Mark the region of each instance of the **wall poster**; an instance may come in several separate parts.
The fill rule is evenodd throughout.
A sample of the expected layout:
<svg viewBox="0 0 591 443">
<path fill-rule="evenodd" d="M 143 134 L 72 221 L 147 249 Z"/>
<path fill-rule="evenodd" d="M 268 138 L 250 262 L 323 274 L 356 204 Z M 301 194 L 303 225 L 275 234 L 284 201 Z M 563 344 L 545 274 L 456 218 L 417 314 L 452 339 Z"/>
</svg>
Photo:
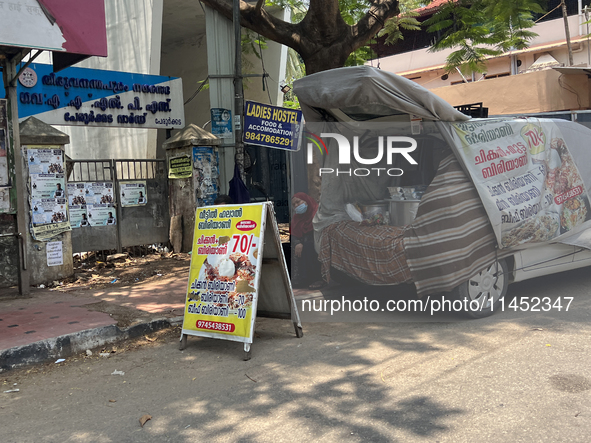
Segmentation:
<svg viewBox="0 0 591 443">
<path fill-rule="evenodd" d="M 64 150 L 59 146 L 26 146 L 24 152 L 26 156 L 29 175 L 29 199 L 31 211 L 32 234 L 35 239 L 41 241 L 47 241 L 59 234 L 71 230 L 68 212 L 68 208 L 66 196 L 66 186 L 64 170 Z"/>
</svg>

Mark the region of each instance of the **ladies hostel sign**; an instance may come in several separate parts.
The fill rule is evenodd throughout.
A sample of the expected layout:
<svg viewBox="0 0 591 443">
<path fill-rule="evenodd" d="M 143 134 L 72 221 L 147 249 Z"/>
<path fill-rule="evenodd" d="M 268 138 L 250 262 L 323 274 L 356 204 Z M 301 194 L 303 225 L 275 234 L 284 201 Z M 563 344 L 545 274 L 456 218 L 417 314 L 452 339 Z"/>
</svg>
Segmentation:
<svg viewBox="0 0 591 443">
<path fill-rule="evenodd" d="M 185 127 L 182 82 L 180 78 L 81 68 L 67 68 L 55 75 L 51 65 L 39 64 L 32 64 L 20 75 L 17 90 L 19 119 L 22 120 L 32 115 L 48 124 L 55 125 L 154 128 L 180 128 Z"/>
</svg>

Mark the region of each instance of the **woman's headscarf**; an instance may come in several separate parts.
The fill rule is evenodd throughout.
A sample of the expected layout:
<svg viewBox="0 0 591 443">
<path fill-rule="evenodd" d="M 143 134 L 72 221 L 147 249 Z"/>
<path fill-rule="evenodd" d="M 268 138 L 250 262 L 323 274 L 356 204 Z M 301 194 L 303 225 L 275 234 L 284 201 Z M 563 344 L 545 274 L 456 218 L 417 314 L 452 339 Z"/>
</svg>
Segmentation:
<svg viewBox="0 0 591 443">
<path fill-rule="evenodd" d="M 303 235 L 313 230 L 312 220 L 318 209 L 318 204 L 315 199 L 302 192 L 298 192 L 293 197 L 300 199 L 306 202 L 307 206 L 307 211 L 302 214 L 295 214 L 292 219 L 291 228 L 291 234 L 295 237 L 303 237 Z"/>
</svg>

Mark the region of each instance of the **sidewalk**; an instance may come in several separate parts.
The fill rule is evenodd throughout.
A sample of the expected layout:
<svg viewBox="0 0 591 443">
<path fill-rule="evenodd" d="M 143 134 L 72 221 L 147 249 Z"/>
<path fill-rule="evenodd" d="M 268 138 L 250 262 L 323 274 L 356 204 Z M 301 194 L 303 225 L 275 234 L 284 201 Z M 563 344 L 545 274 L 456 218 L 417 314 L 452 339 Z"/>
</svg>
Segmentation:
<svg viewBox="0 0 591 443">
<path fill-rule="evenodd" d="M 0 289 L 0 372 L 21 366 L 66 357 L 124 339 L 132 338 L 181 323 L 184 309 L 187 278 L 170 277 L 137 285 L 104 289 L 81 289 L 70 292 L 46 289 L 32 288 L 28 298 L 19 297 L 17 289 Z"/>
</svg>

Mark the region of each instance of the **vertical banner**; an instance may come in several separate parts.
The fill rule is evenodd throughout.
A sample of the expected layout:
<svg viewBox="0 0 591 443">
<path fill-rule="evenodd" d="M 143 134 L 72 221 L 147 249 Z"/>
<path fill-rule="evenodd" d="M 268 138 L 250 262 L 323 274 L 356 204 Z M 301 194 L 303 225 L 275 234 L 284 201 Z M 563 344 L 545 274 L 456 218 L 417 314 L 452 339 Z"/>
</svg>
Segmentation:
<svg viewBox="0 0 591 443">
<path fill-rule="evenodd" d="M 218 338 L 246 343 L 252 343 L 258 295 L 267 208 L 264 204 L 253 204 L 213 206 L 197 208 L 194 239 L 182 334 Z"/>
<path fill-rule="evenodd" d="M 35 239 L 41 241 L 47 241 L 58 234 L 71 230 L 68 213 L 66 194 L 66 185 L 64 171 L 64 151 L 58 146 L 45 146 L 41 147 L 27 146 L 25 152 L 29 175 L 29 188 L 30 194 L 29 199 L 31 211 L 32 229 L 32 234 Z"/>
<path fill-rule="evenodd" d="M 591 210 L 587 190 L 558 125 L 549 120 L 542 119 L 512 120 L 489 119 L 483 121 L 452 124 L 463 145 L 459 153 L 474 183 L 488 214 L 500 247 L 505 248 L 550 241 L 575 230 L 591 218 Z"/>
</svg>

